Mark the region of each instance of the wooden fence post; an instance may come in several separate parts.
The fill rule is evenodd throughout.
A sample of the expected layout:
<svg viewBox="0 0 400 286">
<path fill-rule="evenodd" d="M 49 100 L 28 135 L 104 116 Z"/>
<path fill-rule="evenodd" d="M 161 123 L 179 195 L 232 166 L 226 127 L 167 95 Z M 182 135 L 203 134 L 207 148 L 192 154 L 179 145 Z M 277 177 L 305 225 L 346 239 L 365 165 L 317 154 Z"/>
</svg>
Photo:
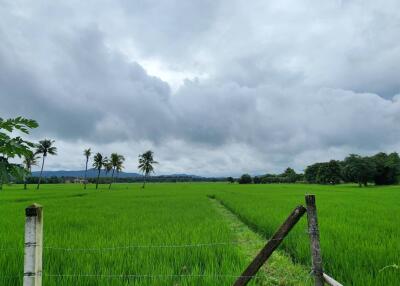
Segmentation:
<svg viewBox="0 0 400 286">
<path fill-rule="evenodd" d="M 42 258 L 43 236 L 43 217 L 42 206 L 37 204 L 33 204 L 25 209 L 25 214 L 26 218 L 25 223 L 25 235 L 24 258 L 24 273 L 23 286 L 42 286 Z"/>
<path fill-rule="evenodd" d="M 280 244 L 286 236 L 294 226 L 300 219 L 304 214 L 307 210 L 302 206 L 297 206 L 293 211 L 286 220 L 275 233 L 273 236 L 259 253 L 233 285 L 236 286 L 245 286 L 249 282 L 271 255 L 274 251 Z"/>
<path fill-rule="evenodd" d="M 315 280 L 315 286 L 323 286 L 325 281 L 323 274 L 323 266 L 321 253 L 320 246 L 320 239 L 319 234 L 317 214 L 317 210 L 315 200 L 315 195 L 306 195 L 305 199 L 306 203 L 307 210 L 308 230 L 309 235 L 310 239 L 310 243 L 312 262 L 312 270 Z"/>
</svg>

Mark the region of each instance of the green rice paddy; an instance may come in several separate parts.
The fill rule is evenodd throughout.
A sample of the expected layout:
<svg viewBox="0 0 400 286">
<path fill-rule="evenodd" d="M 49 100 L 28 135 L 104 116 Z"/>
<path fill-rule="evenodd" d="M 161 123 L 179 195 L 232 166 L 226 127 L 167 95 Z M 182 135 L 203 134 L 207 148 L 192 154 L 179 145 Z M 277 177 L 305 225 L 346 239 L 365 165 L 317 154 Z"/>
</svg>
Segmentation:
<svg viewBox="0 0 400 286">
<path fill-rule="evenodd" d="M 139 184 L 116 184 L 110 192 L 105 185 L 97 192 L 91 185 L 86 192 L 80 185 L 43 185 L 41 190 L 37 191 L 31 185 L 28 191 L 22 190 L 22 186 L 6 186 L 4 191 L 0 192 L 0 266 L 0 285 L 22 285 L 23 270 L 24 208 L 34 202 L 44 205 L 44 236 L 43 285 L 230 285 L 246 266 L 250 258 L 243 250 L 253 241 L 241 241 L 243 237 L 209 197 L 213 197 L 259 234 L 268 238 L 296 205 L 303 204 L 305 192 L 316 194 L 321 236 L 321 242 L 325 271 L 345 285 L 397 285 L 400 280 L 400 270 L 395 266 L 400 264 L 400 203 L 400 186 L 360 188 L 348 185 L 337 186 L 295 185 L 235 185 L 224 183 L 171 183 L 167 184 L 150 184 L 143 190 Z M 311 268 L 305 216 L 289 235 L 280 249 L 307 273 Z M 284 279 L 285 273 L 276 273 L 276 277 L 263 278 L 268 272 L 263 273 L 250 285 L 310 285 L 311 279 L 306 279 L 285 260 L 274 259 L 272 263 L 281 263 L 281 269 L 288 269 L 287 276 L 299 275 L 299 279 Z"/>
</svg>

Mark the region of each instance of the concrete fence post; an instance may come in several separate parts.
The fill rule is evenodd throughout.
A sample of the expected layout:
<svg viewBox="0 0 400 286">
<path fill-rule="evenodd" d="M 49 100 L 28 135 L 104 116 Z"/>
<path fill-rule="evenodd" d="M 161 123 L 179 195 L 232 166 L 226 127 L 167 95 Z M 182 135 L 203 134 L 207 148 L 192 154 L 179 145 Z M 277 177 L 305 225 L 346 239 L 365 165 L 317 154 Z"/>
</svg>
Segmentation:
<svg viewBox="0 0 400 286">
<path fill-rule="evenodd" d="M 42 259 L 43 237 L 43 217 L 42 206 L 37 204 L 33 204 L 25 209 L 25 234 L 24 257 L 24 271 L 23 286 L 42 286 Z"/>
</svg>

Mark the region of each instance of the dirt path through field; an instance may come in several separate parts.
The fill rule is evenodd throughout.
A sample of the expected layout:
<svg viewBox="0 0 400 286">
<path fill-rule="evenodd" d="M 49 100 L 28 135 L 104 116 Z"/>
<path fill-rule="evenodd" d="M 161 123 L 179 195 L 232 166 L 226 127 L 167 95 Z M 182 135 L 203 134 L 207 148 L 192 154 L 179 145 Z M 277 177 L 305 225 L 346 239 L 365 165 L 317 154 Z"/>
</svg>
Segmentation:
<svg viewBox="0 0 400 286">
<path fill-rule="evenodd" d="M 298 264 L 294 264 L 289 256 L 282 251 L 275 251 L 269 260 L 267 264 L 262 267 L 258 274 L 261 278 L 256 279 L 257 285 L 270 286 L 274 285 L 287 286 L 299 286 L 312 285 L 312 279 L 307 268 L 305 266 Z M 259 251 L 266 244 L 266 239 L 253 231 L 233 213 L 222 205 L 217 199 L 210 198 L 211 202 L 236 235 L 236 241 L 241 242 L 237 244 L 238 250 L 245 258 L 247 262 L 251 261 Z"/>
</svg>

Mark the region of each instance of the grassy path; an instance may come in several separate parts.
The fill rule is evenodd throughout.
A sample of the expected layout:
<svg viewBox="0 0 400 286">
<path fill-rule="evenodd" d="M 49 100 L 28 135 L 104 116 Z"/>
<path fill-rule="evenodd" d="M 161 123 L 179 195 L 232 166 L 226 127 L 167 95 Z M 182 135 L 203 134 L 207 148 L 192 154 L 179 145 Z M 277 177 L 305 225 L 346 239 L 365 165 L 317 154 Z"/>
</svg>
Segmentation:
<svg viewBox="0 0 400 286">
<path fill-rule="evenodd" d="M 305 266 L 298 264 L 294 264 L 289 256 L 282 251 L 275 251 L 269 260 L 261 269 L 258 274 L 257 285 L 268 286 L 276 285 L 285 286 L 302 286 L 311 285 L 312 281 L 308 270 Z M 246 262 L 250 262 L 264 245 L 266 244 L 266 239 L 252 230 L 233 213 L 222 205 L 217 199 L 210 198 L 211 203 L 212 203 L 232 230 L 236 235 L 236 240 L 240 242 L 237 246 L 242 256 L 246 258 Z"/>
</svg>

